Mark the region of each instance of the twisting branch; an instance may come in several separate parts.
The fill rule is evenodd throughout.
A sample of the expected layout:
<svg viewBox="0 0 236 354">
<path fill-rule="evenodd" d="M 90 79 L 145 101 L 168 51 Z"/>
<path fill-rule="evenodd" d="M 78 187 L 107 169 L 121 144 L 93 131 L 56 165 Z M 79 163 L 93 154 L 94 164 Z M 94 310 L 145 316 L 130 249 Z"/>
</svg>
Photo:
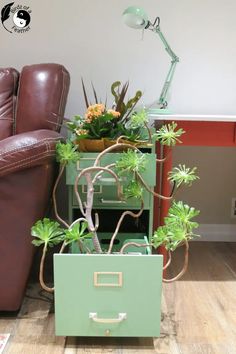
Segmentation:
<svg viewBox="0 0 236 354">
<path fill-rule="evenodd" d="M 151 144 L 152 146 L 152 136 L 149 126 L 148 128 L 148 124 L 145 122 L 144 121 L 144 125 L 148 133 L 148 140 L 140 140 L 138 139 L 134 141 L 130 141 L 130 145 L 131 144 L 133 143 L 134 145 L 137 144 L 144 144 L 148 145 Z M 123 139 L 128 139 L 129 141 L 129 137 L 124 135 L 119 136 L 116 140 L 116 143 L 120 143 L 120 140 Z"/>
<path fill-rule="evenodd" d="M 87 198 L 85 216 L 88 223 L 88 228 L 90 232 L 93 232 L 93 241 L 94 247 L 97 253 L 102 253 L 102 250 L 100 244 L 92 218 L 92 212 L 93 202 L 94 190 L 92 182 L 91 172 L 87 172 L 86 171 L 85 176 L 87 183 Z"/>
<path fill-rule="evenodd" d="M 128 139 L 128 137 L 124 135 L 119 136 L 116 140 L 116 144 L 120 144 L 123 143 L 119 141 L 122 139 Z"/>
<path fill-rule="evenodd" d="M 64 164 L 60 165 L 60 170 L 56 180 L 55 183 L 53 190 L 52 197 L 53 195 L 53 202 L 55 215 L 58 221 L 59 221 L 67 228 L 69 228 L 69 224 L 68 224 L 59 216 L 57 206 L 56 195 L 56 191 L 60 180 L 63 174 L 66 164 L 67 163 L 62 163 Z"/>
<path fill-rule="evenodd" d="M 69 227 L 69 229 L 72 229 L 74 225 L 77 225 L 75 224 L 79 223 L 83 221 L 87 222 L 86 218 L 81 217 L 79 218 L 74 221 L 73 222 Z"/>
<path fill-rule="evenodd" d="M 163 282 L 168 283 L 173 282 L 177 280 L 183 276 L 186 271 L 188 266 L 189 250 L 189 246 L 188 241 L 185 241 L 185 255 L 184 264 L 182 269 L 177 276 L 173 277 L 175 278 L 167 279 L 163 278 Z"/>
<path fill-rule="evenodd" d="M 116 140 L 116 144 L 114 145 L 119 144 L 129 144 L 131 148 L 132 147 L 136 147 L 137 150 L 138 148 L 138 146 L 142 145 L 142 144 L 146 146 L 151 146 L 153 145 L 151 141 L 150 144 L 148 139 L 148 141 L 146 140 L 141 140 L 129 141 L 126 143 L 127 142 L 122 142 L 122 138 L 123 139 L 129 140 L 129 137 L 124 135 L 119 136 Z"/>
<path fill-rule="evenodd" d="M 161 159 L 156 159 L 157 164 L 158 163 L 162 163 L 166 161 L 168 159 L 170 155 L 170 150 L 165 157 Z"/>
<path fill-rule="evenodd" d="M 133 217 L 134 218 L 138 218 L 140 217 L 142 213 L 144 208 L 144 203 L 142 199 L 141 203 L 141 207 L 137 214 L 134 213 L 128 210 L 128 211 L 123 212 L 117 224 L 115 231 L 112 236 L 109 246 L 108 252 L 106 253 L 110 254 L 112 252 L 112 248 L 114 243 L 114 241 L 119 231 L 119 229 L 123 220 L 126 215 L 129 215 Z"/>
<path fill-rule="evenodd" d="M 152 142 L 152 137 L 151 132 L 149 128 L 147 123 L 145 122 L 144 121 L 144 125 L 147 130 L 149 138 L 148 142 L 151 144 Z"/>
<path fill-rule="evenodd" d="M 95 184 L 98 178 L 99 180 L 100 176 L 106 171 L 101 170 L 103 171 L 99 171 L 94 177 L 92 182 L 94 183 L 92 184 Z M 117 164 L 113 163 L 105 166 L 103 167 L 110 169 L 116 165 Z"/>
<path fill-rule="evenodd" d="M 136 147 L 127 143 L 117 143 L 113 145 L 107 148 L 100 153 L 98 155 L 94 163 L 94 167 L 99 165 L 101 159 L 105 154 L 109 152 L 117 149 L 122 147 L 123 148 L 127 148 L 135 150 L 139 152 L 141 151 Z"/>
<path fill-rule="evenodd" d="M 146 183 L 142 177 L 139 173 L 137 173 L 137 177 L 142 184 L 148 192 L 149 192 L 154 196 L 161 199 L 166 200 L 171 200 L 173 198 L 175 190 L 176 190 L 176 185 L 177 184 L 173 183 L 173 188 L 171 192 L 171 195 L 169 197 L 165 196 L 162 195 L 153 191 Z"/>
<path fill-rule="evenodd" d="M 99 217 L 98 213 L 95 213 L 95 231 L 97 231 L 99 227 Z"/>
<path fill-rule="evenodd" d="M 106 165 L 104 170 L 98 172 L 94 177 L 92 181 L 93 185 L 96 183 L 97 179 L 99 179 L 103 173 L 107 172 L 107 169 L 109 169 L 109 170 L 117 164 L 113 163 L 112 164 Z M 116 174 L 117 178 L 116 180 L 117 184 L 117 196 L 119 200 L 120 200 L 124 199 L 121 197 L 123 197 L 122 188 L 119 182 L 118 176 Z"/>
<path fill-rule="evenodd" d="M 142 244 L 141 244 L 134 242 L 128 242 L 124 245 L 123 245 L 120 251 L 120 254 L 123 254 L 126 248 L 130 246 L 141 247 L 149 247 L 152 245 L 150 244 L 146 244 L 148 243 Z"/>
<path fill-rule="evenodd" d="M 80 195 L 78 191 L 78 184 L 74 184 L 74 192 L 79 206 L 81 214 L 85 217 L 85 213 L 82 201 L 81 200 Z"/>
<path fill-rule="evenodd" d="M 67 245 L 66 241 L 62 241 L 64 242 L 62 244 L 59 252 L 60 254 L 63 253 Z"/>
<path fill-rule="evenodd" d="M 77 188 L 79 181 L 85 173 L 99 171 L 97 175 L 96 174 L 93 180 L 92 181 L 92 185 L 93 183 L 94 185 L 96 176 L 100 173 L 102 173 L 106 172 L 112 175 L 112 176 L 115 180 L 117 185 L 117 189 L 118 197 L 120 198 L 122 195 L 122 190 L 120 182 L 118 177 L 116 173 L 109 168 L 100 166 L 95 166 L 94 164 L 94 166 L 83 169 L 77 176 L 75 180 L 74 187 L 75 194 L 77 198 L 78 202 L 81 201 L 78 191 L 78 188 Z M 85 216 L 85 213 L 84 210 L 82 214 Z"/>
<path fill-rule="evenodd" d="M 119 196 L 121 192 L 121 186 L 118 178 L 116 174 L 111 170 L 109 168 L 97 166 L 93 166 L 84 169 L 77 175 L 74 186 L 76 197 L 79 194 L 77 188 L 79 182 L 81 178 L 85 175 L 85 176 L 87 183 L 87 198 L 86 209 L 83 215 L 86 219 L 88 223 L 88 225 L 89 231 L 93 233 L 93 241 L 95 249 L 97 253 L 102 253 L 100 243 L 97 236 L 96 231 L 98 227 L 98 216 L 96 217 L 95 226 L 94 226 L 91 213 L 92 213 L 93 201 L 93 195 L 94 191 L 92 178 L 91 175 L 92 172 L 100 171 L 104 171 L 112 175 L 117 183 L 118 192 Z"/>
<path fill-rule="evenodd" d="M 87 219 L 82 217 L 81 217 L 77 219 L 70 225 L 70 229 L 72 229 L 74 225 L 83 221 L 85 221 L 87 224 Z M 80 239 L 79 238 L 78 243 L 81 251 L 81 243 L 82 245 L 85 249 L 86 249 L 88 253 L 91 253 L 88 247 L 84 245 Z M 96 212 L 95 216 L 96 222 L 96 226 L 97 225 L 98 220 L 97 222 L 97 220 L 98 216 Z M 62 253 L 61 250 L 60 253 Z M 95 229 L 96 227 L 95 225 Z M 82 251 L 81 252 L 82 254 Z"/>
<path fill-rule="evenodd" d="M 162 159 L 156 159 L 157 164 L 158 163 L 162 163 L 166 161 L 166 157 Z"/>
<path fill-rule="evenodd" d="M 47 245 L 45 242 L 44 246 L 40 262 L 39 279 L 41 287 L 46 291 L 52 293 L 54 292 L 54 287 L 51 288 L 46 285 L 44 281 L 44 267 L 45 259 L 47 251 Z"/>
<path fill-rule="evenodd" d="M 171 253 L 172 252 L 168 251 L 168 260 L 166 264 L 164 265 L 163 270 L 166 270 L 169 266 L 171 263 L 172 258 Z"/>
</svg>

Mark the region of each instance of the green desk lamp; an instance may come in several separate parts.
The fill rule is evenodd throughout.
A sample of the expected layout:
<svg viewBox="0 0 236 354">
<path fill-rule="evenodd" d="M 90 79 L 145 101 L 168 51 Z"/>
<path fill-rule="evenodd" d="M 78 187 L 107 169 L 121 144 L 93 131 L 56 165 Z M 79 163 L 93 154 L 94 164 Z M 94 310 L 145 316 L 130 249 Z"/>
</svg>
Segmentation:
<svg viewBox="0 0 236 354">
<path fill-rule="evenodd" d="M 171 59 L 171 65 L 158 100 L 158 109 L 150 109 L 148 110 L 150 114 L 165 114 L 169 113 L 167 109 L 168 105 L 167 99 L 167 95 L 172 81 L 176 66 L 179 61 L 179 59 L 170 47 L 162 32 L 160 28 L 160 18 L 157 16 L 153 24 L 150 22 L 146 13 L 142 8 L 131 6 L 126 9 L 123 13 L 123 19 L 126 25 L 132 28 L 137 29 L 148 29 L 158 34 L 165 47 L 166 51 L 170 55 Z"/>
</svg>

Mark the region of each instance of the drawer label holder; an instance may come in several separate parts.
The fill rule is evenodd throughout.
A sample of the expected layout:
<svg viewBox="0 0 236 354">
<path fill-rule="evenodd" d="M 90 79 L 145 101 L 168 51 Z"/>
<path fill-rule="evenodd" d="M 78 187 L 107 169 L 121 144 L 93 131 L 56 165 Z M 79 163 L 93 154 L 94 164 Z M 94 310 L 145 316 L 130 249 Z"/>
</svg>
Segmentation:
<svg viewBox="0 0 236 354">
<path fill-rule="evenodd" d="M 94 286 L 97 287 L 122 287 L 123 285 L 123 273 L 121 272 L 94 272 Z M 102 281 L 102 278 L 107 275 L 110 276 L 114 276 L 114 282 L 109 283 L 105 282 Z"/>
</svg>

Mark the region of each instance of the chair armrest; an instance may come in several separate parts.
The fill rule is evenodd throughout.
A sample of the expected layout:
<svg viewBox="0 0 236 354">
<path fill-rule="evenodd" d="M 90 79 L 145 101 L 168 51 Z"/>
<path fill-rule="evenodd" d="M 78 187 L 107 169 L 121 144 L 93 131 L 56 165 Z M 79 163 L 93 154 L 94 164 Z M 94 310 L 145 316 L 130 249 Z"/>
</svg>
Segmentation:
<svg viewBox="0 0 236 354">
<path fill-rule="evenodd" d="M 58 133 L 54 131 L 44 129 L 40 130 L 23 133 L 12 136 L 0 141 L 0 176 L 2 176 L 24 169 L 47 163 L 55 160 L 55 151 L 56 143 L 64 138 Z"/>
</svg>

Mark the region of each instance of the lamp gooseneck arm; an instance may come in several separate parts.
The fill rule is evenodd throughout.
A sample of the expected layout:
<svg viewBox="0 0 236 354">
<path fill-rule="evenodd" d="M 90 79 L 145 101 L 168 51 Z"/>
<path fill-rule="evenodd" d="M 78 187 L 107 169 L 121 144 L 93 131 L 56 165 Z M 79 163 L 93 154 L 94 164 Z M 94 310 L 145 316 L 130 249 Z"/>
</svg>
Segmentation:
<svg viewBox="0 0 236 354">
<path fill-rule="evenodd" d="M 158 103 L 162 109 L 167 107 L 167 103 L 166 98 L 172 81 L 177 63 L 179 62 L 179 59 L 170 47 L 166 39 L 161 31 L 159 24 L 158 26 L 153 27 L 149 26 L 148 29 L 158 34 L 160 38 L 164 45 L 167 52 L 170 56 L 172 60 L 171 61 L 171 65 L 165 80 L 161 93 L 159 97 Z"/>
</svg>

